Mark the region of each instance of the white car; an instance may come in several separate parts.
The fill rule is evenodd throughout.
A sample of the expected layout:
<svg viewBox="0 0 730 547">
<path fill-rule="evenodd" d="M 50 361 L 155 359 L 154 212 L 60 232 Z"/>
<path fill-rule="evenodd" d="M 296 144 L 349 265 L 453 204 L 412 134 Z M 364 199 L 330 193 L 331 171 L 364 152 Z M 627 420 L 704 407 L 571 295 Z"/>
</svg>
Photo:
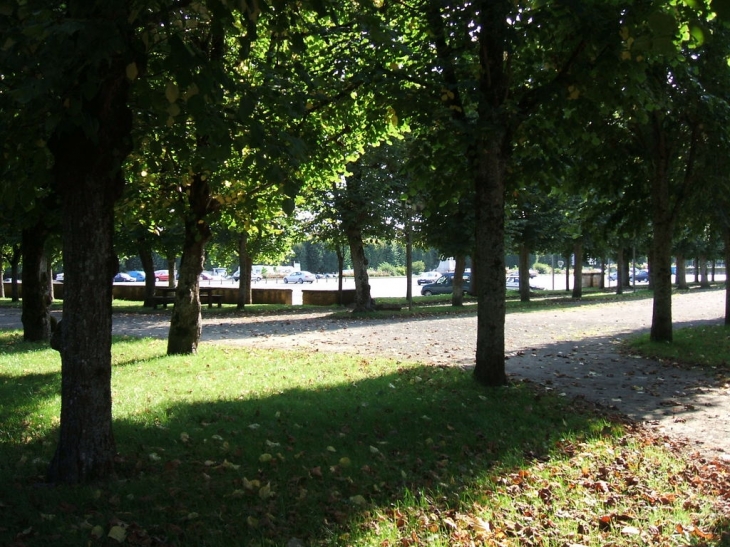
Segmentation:
<svg viewBox="0 0 730 547">
<path fill-rule="evenodd" d="M 442 276 L 441 273 L 434 271 L 429 271 L 423 273 L 418 277 L 417 282 L 418 285 L 430 284 L 435 282 Z"/>
<path fill-rule="evenodd" d="M 312 283 L 314 282 L 316 278 L 314 274 L 306 271 L 297 271 L 289 274 L 283 278 L 284 283 L 299 283 L 301 284 L 305 282 Z"/>
<path fill-rule="evenodd" d="M 519 290 L 519 275 L 509 275 L 506 280 L 506 288 L 513 290 Z M 530 283 L 530 290 L 541 290 L 544 288 Z"/>
</svg>

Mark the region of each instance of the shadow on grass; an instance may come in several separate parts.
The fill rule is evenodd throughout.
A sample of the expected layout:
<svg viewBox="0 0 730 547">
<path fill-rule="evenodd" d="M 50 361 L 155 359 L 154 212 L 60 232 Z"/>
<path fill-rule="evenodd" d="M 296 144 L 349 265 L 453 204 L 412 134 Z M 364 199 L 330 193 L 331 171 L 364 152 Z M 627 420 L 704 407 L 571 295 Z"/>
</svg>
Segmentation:
<svg viewBox="0 0 730 547">
<path fill-rule="evenodd" d="M 607 433 L 605 420 L 586 412 L 576 412 L 555 398 L 540 396 L 523 384 L 486 390 L 474 384 L 469 374 L 460 369 L 418 366 L 398 368 L 389 373 L 336 385 L 302 386 L 269 393 L 246 393 L 246 370 L 241 370 L 241 396 L 187 403 L 180 401 L 139 409 L 139 416 L 117 417 L 113 424 L 119 455 L 118 480 L 90 487 L 39 486 L 56 440 L 51 436 L 40 436 L 16 443 L 5 437 L 0 445 L 0 488 L 4 495 L 0 544 L 45 545 L 78 545 L 89 540 L 90 529 L 98 525 L 105 531 L 114 523 L 124 524 L 128 537 L 154 545 L 285 545 L 294 536 L 307 543 L 354 543 L 363 523 L 372 522 L 374 510 L 386 511 L 412 500 L 419 504 L 438 500 L 439 508 L 458 507 L 460 503 L 487 501 L 484 482 L 500 466 L 511 469 L 531 460 L 550 456 L 558 440 L 568 437 L 593 438 Z M 28 395 L 5 384 L 1 391 L 4 413 L 27 407 Z M 22 378 L 23 384 L 39 387 L 59 384 L 57 375 Z M 211 381 L 216 369 L 199 369 L 190 376 L 191 387 Z M 353 368 L 370 367 L 368 359 L 353 359 Z"/>
</svg>

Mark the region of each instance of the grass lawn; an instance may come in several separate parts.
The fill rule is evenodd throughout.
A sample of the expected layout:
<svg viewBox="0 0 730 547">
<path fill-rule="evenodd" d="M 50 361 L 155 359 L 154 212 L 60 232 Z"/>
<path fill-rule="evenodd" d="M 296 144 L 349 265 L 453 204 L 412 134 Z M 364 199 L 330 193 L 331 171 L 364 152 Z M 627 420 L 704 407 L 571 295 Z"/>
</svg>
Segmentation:
<svg viewBox="0 0 730 547">
<path fill-rule="evenodd" d="M 728 521 L 718 504 L 730 491 L 730 479 L 721 467 L 676 453 L 667 441 L 596 413 L 591 408 L 533 392 L 529 384 L 489 389 L 474 384 L 468 371 L 389 360 L 299 351 L 257 351 L 204 344 L 197 356 L 165 357 L 165 341 L 116 338 L 113 348 L 114 431 L 118 448 L 117 476 L 108 482 L 87 486 L 48 486 L 43 476 L 55 446 L 60 402 L 60 360 L 57 353 L 41 345 L 24 343 L 19 331 L 0 334 L 0 546 L 144 545 L 159 546 L 453 546 L 457 545 L 544 546 L 724 545 L 728 543 Z"/>
</svg>

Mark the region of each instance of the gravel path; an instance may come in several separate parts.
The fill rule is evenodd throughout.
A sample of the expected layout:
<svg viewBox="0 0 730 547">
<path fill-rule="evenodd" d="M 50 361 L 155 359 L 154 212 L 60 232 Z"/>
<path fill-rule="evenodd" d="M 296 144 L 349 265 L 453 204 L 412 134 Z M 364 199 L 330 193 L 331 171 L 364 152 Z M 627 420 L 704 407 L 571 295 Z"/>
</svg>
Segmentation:
<svg viewBox="0 0 730 547">
<path fill-rule="evenodd" d="M 651 322 L 651 299 L 600 304 L 580 303 L 526 313 L 508 313 L 506 323 L 507 372 L 512 378 L 529 380 L 566 397 L 581 397 L 645 423 L 665 434 L 688 440 L 688 447 L 706 456 L 730 461 L 730 385 L 719 383 L 699 369 L 687 369 L 618 353 L 620 341 L 627 336 L 649 329 Z M 443 317 L 376 319 L 334 319 L 323 313 L 294 313 L 269 316 L 211 318 L 204 321 L 203 340 L 245 346 L 343 352 L 448 365 L 473 366 L 476 340 L 476 318 L 474 314 Z M 724 316 L 724 290 L 708 290 L 674 295 L 673 316 L 675 328 L 693 325 L 722 323 Z M 163 338 L 167 336 L 169 315 L 114 314 L 114 333 Z M 20 328 L 20 311 L 0 310 L 0 328 Z"/>
</svg>

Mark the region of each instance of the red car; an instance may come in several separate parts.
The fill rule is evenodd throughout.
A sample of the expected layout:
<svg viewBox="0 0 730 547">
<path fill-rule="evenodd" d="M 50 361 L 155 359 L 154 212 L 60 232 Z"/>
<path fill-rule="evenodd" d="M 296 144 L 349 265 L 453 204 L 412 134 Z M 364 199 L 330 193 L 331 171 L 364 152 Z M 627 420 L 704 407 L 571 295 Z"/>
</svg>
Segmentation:
<svg viewBox="0 0 730 547">
<path fill-rule="evenodd" d="M 154 272 L 155 280 L 158 281 L 168 281 L 169 279 L 169 274 L 168 270 L 157 270 Z"/>
</svg>

